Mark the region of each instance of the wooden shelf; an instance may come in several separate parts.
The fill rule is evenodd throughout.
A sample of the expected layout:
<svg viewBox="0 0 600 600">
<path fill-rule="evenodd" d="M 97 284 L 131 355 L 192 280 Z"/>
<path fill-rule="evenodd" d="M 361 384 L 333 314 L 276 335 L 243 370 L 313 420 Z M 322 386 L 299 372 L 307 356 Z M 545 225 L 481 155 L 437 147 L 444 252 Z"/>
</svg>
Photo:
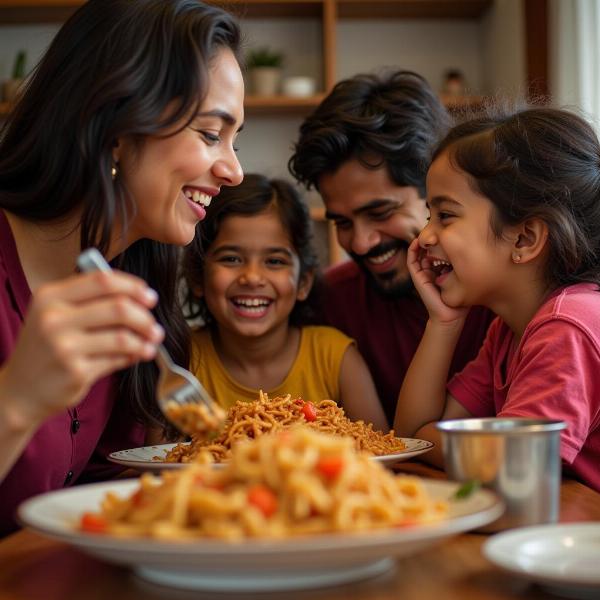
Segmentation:
<svg viewBox="0 0 600 600">
<path fill-rule="evenodd" d="M 250 114 L 296 114 L 305 113 L 317 107 L 326 95 L 323 94 L 316 95 L 304 98 L 299 98 L 284 96 L 257 96 L 247 95 L 244 102 L 245 110 Z"/>
<path fill-rule="evenodd" d="M 297 98 L 282 96 L 267 96 L 263 97 L 251 96 L 246 96 L 245 101 L 245 110 L 247 114 L 256 115 L 278 115 L 295 114 L 302 115 L 307 113 L 318 106 L 324 97 L 324 94 L 304 98 Z M 10 110 L 10 104 L 6 102 L 0 102 L 0 117 L 6 116 Z"/>
<path fill-rule="evenodd" d="M 85 0 L 0 0 L 0 7 L 17 8 L 27 8 L 68 7 L 76 7 L 83 4 Z"/>
<path fill-rule="evenodd" d="M 224 8 L 242 19 L 247 18 L 320 18 L 323 12 L 324 0 L 207 0 L 210 2 Z M 79 6 L 83 4 L 84 0 L 0 0 L 0 23 L 63 22 Z"/>
<path fill-rule="evenodd" d="M 7 24 L 48 23 L 60 23 L 64 21 L 83 3 L 82 0 L 0 0 L 0 23 Z"/>
<path fill-rule="evenodd" d="M 480 18 L 492 4 L 492 0 L 337 0 L 339 18 L 346 19 L 374 19 L 397 18 L 407 19 L 414 18 L 427 19 Z"/>
<path fill-rule="evenodd" d="M 344 19 L 427 18 L 480 18 L 492 3 L 492 0 L 208 0 L 229 10 L 241 18 L 320 18 L 326 10 L 337 10 L 338 17 Z M 46 22 L 62 22 L 79 6 L 83 4 L 83 0 L 0 0 L 0 23 L 8 24 Z"/>
<path fill-rule="evenodd" d="M 323 11 L 323 0 L 213 0 L 212 3 L 216 4 L 226 9 L 241 18 L 286 18 L 290 17 L 299 18 L 320 18 Z M 211 0 L 207 0 L 210 4 Z"/>
<path fill-rule="evenodd" d="M 309 210 L 311 218 L 316 221 L 326 221 L 325 212 L 325 208 L 321 206 L 311 206 Z"/>
<path fill-rule="evenodd" d="M 316 108 L 324 98 L 325 93 L 305 98 L 297 98 L 282 96 L 245 96 L 245 112 L 252 115 L 283 115 L 294 114 L 301 115 L 306 114 Z M 446 107 L 452 112 L 466 111 L 471 110 L 475 111 L 484 107 L 489 98 L 485 96 L 468 96 L 454 97 L 441 95 L 441 98 Z M 0 117 L 6 116 L 10 109 L 9 103 L 0 102 Z"/>
<path fill-rule="evenodd" d="M 311 206 L 309 209 L 310 215 L 313 221 L 320 222 L 325 222 L 327 227 L 328 253 L 329 265 L 333 265 L 343 261 L 348 257 L 337 241 L 337 236 L 334 223 L 332 221 L 328 221 L 325 216 L 325 207 Z"/>
<path fill-rule="evenodd" d="M 337 5 L 337 13 L 340 18 L 358 18 L 362 19 L 393 18 L 480 18 L 492 4 L 492 0 L 307 0 L 214 0 L 221 6 L 242 17 L 268 17 L 272 18 L 283 17 L 320 17 L 324 4 Z"/>
</svg>

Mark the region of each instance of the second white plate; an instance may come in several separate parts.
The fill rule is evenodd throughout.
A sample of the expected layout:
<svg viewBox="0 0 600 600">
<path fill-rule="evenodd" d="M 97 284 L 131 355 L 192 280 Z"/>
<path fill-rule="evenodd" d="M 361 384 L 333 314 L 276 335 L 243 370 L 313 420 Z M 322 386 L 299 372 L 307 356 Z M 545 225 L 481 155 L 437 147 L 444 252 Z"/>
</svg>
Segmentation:
<svg viewBox="0 0 600 600">
<path fill-rule="evenodd" d="M 547 587 L 553 593 L 572 598 L 600 598 L 600 522 L 586 522 L 543 525 L 515 529 L 495 535 L 486 542 L 483 549 L 485 556 L 498 566 L 510 572 Z"/>
<path fill-rule="evenodd" d="M 129 449 L 111 453 L 107 458 L 112 462 L 144 471 L 158 471 L 182 468 L 186 463 L 165 462 L 164 457 L 176 444 L 172 443 Z M 400 438 L 406 446 L 404 450 L 397 453 L 373 457 L 373 459 L 387 466 L 416 457 L 430 450 L 434 445 L 430 441 L 410 438 Z"/>
</svg>

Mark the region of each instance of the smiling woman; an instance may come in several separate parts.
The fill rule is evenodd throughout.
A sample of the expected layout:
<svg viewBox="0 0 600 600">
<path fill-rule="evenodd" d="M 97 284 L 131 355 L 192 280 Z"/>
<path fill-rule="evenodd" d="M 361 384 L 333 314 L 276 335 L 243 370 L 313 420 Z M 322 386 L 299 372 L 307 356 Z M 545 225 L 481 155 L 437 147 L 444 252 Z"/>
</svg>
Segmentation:
<svg viewBox="0 0 600 600">
<path fill-rule="evenodd" d="M 129 244 L 152 233 L 155 240 L 180 245 L 187 245 L 194 237 L 196 224 L 206 216 L 205 208 L 223 185 L 236 185 L 241 182 L 242 173 L 233 144 L 242 122 L 243 84 L 241 72 L 235 55 L 228 49 L 221 49 L 212 60 L 209 72 L 210 84 L 199 111 L 188 124 L 189 119 L 177 122 L 167 129 L 167 135 L 149 137 L 139 149 L 137 140 L 127 136 L 115 146 L 112 153 L 114 162 L 119 165 L 122 175 L 128 183 L 128 192 L 135 198 L 153 198 L 152 202 L 140 202 L 136 204 L 136 212 L 125 235 Z"/>
<path fill-rule="evenodd" d="M 238 63 L 239 29 L 230 14 L 193 0 L 89 0 L 65 23 L 34 72 L 0 135 L 0 534 L 11 529 L 15 505 L 29 495 L 105 474 L 94 458 L 144 440 L 143 424 L 163 425 L 154 401 L 157 368 L 149 362 L 161 340 L 177 363 L 188 366 L 190 337 L 176 298 L 177 247 L 190 243 L 211 199 L 224 186 L 238 184 L 243 176 L 232 145 L 243 121 L 243 81 Z M 96 246 L 123 272 L 75 274 L 76 255 L 88 246 Z"/>
</svg>

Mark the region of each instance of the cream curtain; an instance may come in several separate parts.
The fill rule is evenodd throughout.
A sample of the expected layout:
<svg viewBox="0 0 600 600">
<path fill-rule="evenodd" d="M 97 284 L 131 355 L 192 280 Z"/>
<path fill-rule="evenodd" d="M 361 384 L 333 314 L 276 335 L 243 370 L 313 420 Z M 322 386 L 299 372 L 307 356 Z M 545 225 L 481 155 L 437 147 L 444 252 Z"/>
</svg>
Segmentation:
<svg viewBox="0 0 600 600">
<path fill-rule="evenodd" d="M 575 107 L 583 111 L 598 126 L 600 122 L 600 0 L 550 0 L 550 29 L 549 33 L 550 61 L 550 79 L 551 91 L 555 104 Z"/>
</svg>

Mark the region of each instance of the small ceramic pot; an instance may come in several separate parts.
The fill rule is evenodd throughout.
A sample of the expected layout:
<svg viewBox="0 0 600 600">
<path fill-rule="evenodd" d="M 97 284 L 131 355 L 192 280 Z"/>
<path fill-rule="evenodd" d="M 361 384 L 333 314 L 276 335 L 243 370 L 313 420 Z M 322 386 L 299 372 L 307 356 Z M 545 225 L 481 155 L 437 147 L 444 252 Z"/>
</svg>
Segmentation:
<svg viewBox="0 0 600 600">
<path fill-rule="evenodd" d="M 281 80 L 281 69 L 276 67 L 254 67 L 249 71 L 250 85 L 253 94 L 260 96 L 270 96 L 278 94 Z"/>
</svg>

